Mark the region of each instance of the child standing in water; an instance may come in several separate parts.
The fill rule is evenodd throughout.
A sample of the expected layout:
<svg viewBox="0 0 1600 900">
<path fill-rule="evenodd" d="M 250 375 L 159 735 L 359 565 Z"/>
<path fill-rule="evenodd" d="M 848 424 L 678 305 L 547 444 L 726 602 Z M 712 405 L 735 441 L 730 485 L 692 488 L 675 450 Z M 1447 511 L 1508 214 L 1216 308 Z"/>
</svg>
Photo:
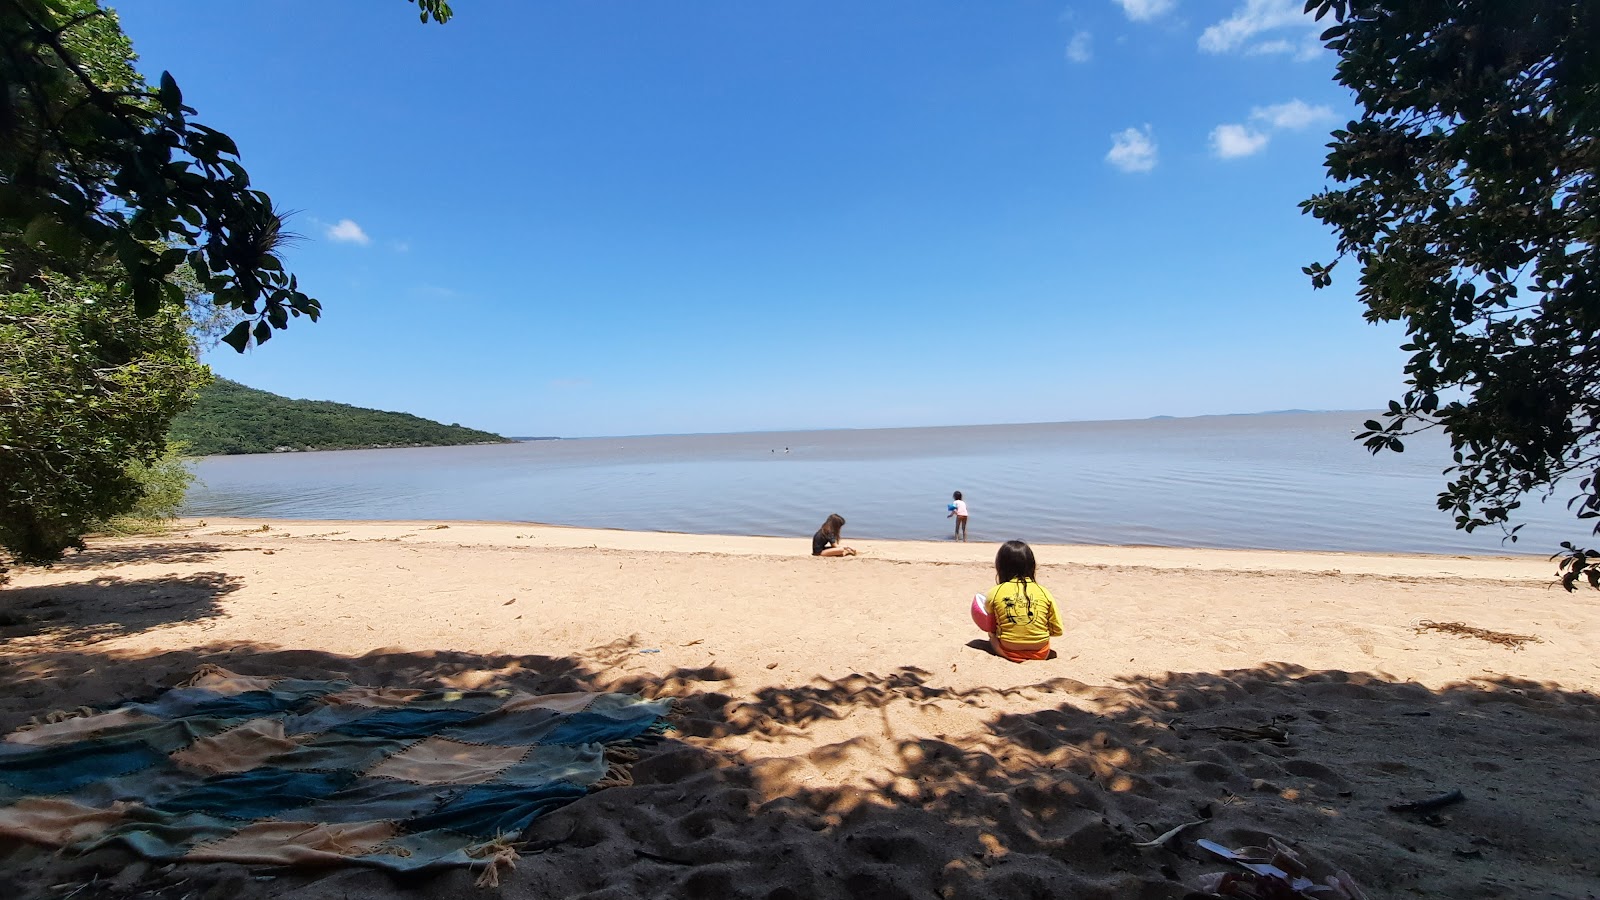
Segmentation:
<svg viewBox="0 0 1600 900">
<path fill-rule="evenodd" d="M 963 541 L 967 540 L 968 507 L 963 498 L 962 492 L 958 490 L 953 493 L 953 499 L 948 508 L 949 512 L 947 518 L 953 517 L 955 521 L 955 529 L 953 539 Z"/>
<path fill-rule="evenodd" d="M 983 627 L 978 608 L 980 598 L 982 611 L 988 615 L 991 647 L 996 654 L 1015 662 L 1049 659 L 1049 638 L 1064 634 L 1057 605 L 1052 595 L 1035 580 L 1036 563 L 1032 550 L 1026 543 L 1013 540 L 1001 545 L 995 560 L 996 587 L 974 598 L 974 619 Z"/>
</svg>

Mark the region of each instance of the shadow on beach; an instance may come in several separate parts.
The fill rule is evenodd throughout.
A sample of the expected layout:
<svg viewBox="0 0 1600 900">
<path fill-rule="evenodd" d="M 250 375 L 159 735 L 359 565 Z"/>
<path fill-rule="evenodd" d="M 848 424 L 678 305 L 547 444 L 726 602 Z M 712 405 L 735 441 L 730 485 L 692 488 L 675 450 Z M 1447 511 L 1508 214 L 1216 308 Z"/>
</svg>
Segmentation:
<svg viewBox="0 0 1600 900">
<path fill-rule="evenodd" d="M 97 543 L 82 551 L 70 552 L 60 560 L 44 568 L 68 572 L 96 570 L 136 564 L 192 564 L 210 562 L 220 554 L 232 552 L 253 552 L 257 548 L 241 547 L 224 547 L 210 542 L 182 542 L 163 540 L 120 545 L 103 546 Z"/>
<path fill-rule="evenodd" d="M 26 637 L 45 637 L 68 644 L 97 641 L 138 632 L 172 623 L 197 621 L 221 615 L 218 599 L 240 588 L 241 578 L 221 572 L 203 572 L 190 575 L 132 579 L 111 575 L 97 577 L 84 582 L 0 589 L 0 645 Z"/>
<path fill-rule="evenodd" d="M 715 666 L 644 677 L 618 671 L 637 648 L 620 641 L 567 658 L 380 650 L 357 658 L 242 643 L 147 655 L 79 650 L 10 656 L 0 674 L 0 729 L 11 729 L 50 707 L 125 702 L 180 683 L 206 662 L 246 674 L 334 677 L 370 684 L 475 688 L 493 684 L 529 691 L 624 690 L 679 699 L 679 731 L 634 764 L 634 785 L 600 791 L 536 821 L 525 836 L 532 847 L 497 893 L 505 897 L 1003 898 L 1090 897 L 1182 898 L 1201 874 L 1225 868 L 1193 848 L 1193 838 L 1208 838 L 1230 846 L 1265 844 L 1269 836 L 1295 845 L 1316 870 L 1346 869 L 1376 897 L 1406 893 L 1448 897 L 1591 896 L 1598 882 L 1591 839 L 1600 826 L 1591 780 L 1600 743 L 1600 697 L 1496 676 L 1436 690 L 1371 674 L 1308 670 L 1282 663 L 1217 673 L 1181 673 L 1096 687 L 1062 677 L 1008 690 L 951 690 L 916 668 L 760 689 L 748 700 L 718 690 L 732 676 Z M 451 871 L 398 885 L 386 875 L 352 868 L 323 873 L 260 872 L 226 864 L 143 870 L 143 881 L 120 892 L 112 878 L 132 859 L 108 850 L 73 859 L 0 841 L 0 895 L 25 896 L 63 882 L 89 883 L 76 898 L 205 896 L 327 898 L 393 894 L 397 888 L 423 887 L 428 897 L 481 898 L 471 872 Z M 918 733 L 904 724 L 956 708 L 977 708 L 987 726 L 964 734 Z M 1431 815 L 1395 812 L 1388 807 L 1457 789 L 1468 799 Z M 1134 846 L 1184 822 L 1197 822 L 1163 848 Z M 846 719 L 853 736 L 826 744 L 807 738 Z"/>
</svg>

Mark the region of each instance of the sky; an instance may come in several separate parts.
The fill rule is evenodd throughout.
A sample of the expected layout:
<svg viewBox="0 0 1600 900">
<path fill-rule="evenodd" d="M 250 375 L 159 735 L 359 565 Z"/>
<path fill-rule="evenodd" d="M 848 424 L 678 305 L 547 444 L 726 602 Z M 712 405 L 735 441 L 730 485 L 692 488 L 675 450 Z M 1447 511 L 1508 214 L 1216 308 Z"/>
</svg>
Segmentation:
<svg viewBox="0 0 1600 900">
<path fill-rule="evenodd" d="M 294 213 L 288 266 L 326 311 L 242 356 L 223 346 L 206 358 L 219 375 L 277 393 L 408 412 L 507 434 L 572 436 L 1031 422 L 1381 406 L 1402 391 L 1401 329 L 1364 322 L 1348 264 L 1330 288 L 1313 292 L 1300 266 L 1332 258 L 1333 236 L 1297 205 L 1323 186 L 1327 134 L 1356 114 L 1298 0 L 1083 0 L 1073 3 L 924 0 L 651 3 L 458 0 L 451 23 L 423 25 L 403 0 L 246 0 L 209 4 L 112 0 L 151 80 L 170 69 L 200 121 L 234 136 L 255 185 Z"/>
</svg>

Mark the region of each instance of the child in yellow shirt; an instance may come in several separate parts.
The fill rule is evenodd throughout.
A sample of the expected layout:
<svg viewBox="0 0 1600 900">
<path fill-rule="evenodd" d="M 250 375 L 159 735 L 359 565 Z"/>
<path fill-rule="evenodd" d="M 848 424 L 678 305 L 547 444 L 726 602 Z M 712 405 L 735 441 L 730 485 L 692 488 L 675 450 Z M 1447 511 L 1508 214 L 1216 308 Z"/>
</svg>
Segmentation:
<svg viewBox="0 0 1600 900">
<path fill-rule="evenodd" d="M 1050 592 L 1035 580 L 1036 562 L 1031 548 L 1023 541 L 1009 541 L 1000 547 L 995 560 L 997 585 L 983 596 L 982 610 L 988 614 L 990 641 L 995 653 L 1014 662 L 1049 659 L 1049 638 L 1064 634 L 1057 604 Z"/>
</svg>

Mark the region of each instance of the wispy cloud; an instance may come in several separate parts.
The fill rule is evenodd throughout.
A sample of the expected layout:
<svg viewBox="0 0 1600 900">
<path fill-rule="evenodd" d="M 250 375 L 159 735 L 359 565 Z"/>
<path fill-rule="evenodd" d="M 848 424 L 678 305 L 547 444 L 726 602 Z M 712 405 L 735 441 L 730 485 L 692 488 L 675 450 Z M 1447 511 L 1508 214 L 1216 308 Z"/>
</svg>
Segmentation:
<svg viewBox="0 0 1600 900">
<path fill-rule="evenodd" d="M 338 242 L 353 243 L 365 246 L 371 244 L 371 239 L 363 229 L 353 220 L 346 218 L 326 227 L 326 236 L 331 240 Z"/>
<path fill-rule="evenodd" d="M 1077 31 L 1068 42 L 1065 52 L 1066 58 L 1074 63 L 1087 63 L 1093 59 L 1092 34 L 1086 31 Z"/>
<path fill-rule="evenodd" d="M 1176 0 L 1113 0 L 1122 8 L 1129 19 L 1144 22 L 1152 21 L 1172 10 L 1176 4 Z"/>
<path fill-rule="evenodd" d="M 1269 135 L 1238 124 L 1222 124 L 1213 129 L 1210 138 L 1213 154 L 1222 159 L 1231 159 L 1251 156 L 1265 148 L 1269 141 Z"/>
<path fill-rule="evenodd" d="M 1334 114 L 1330 107 L 1322 105 L 1313 106 L 1298 99 L 1294 99 L 1285 103 L 1253 108 L 1251 115 L 1252 120 L 1262 122 L 1276 129 L 1298 130 L 1314 125 L 1334 120 Z"/>
<path fill-rule="evenodd" d="M 1317 37 L 1323 25 L 1305 12 L 1302 0 L 1245 0 L 1229 17 L 1206 28 L 1198 40 L 1200 49 L 1210 53 L 1225 53 L 1239 51 L 1254 55 L 1271 54 L 1294 54 L 1296 59 L 1305 60 L 1321 55 L 1322 49 Z M 1269 35 L 1267 39 L 1257 40 L 1258 36 Z M 1286 29 L 1292 32 L 1287 36 L 1281 34 Z"/>
<path fill-rule="evenodd" d="M 1112 135 L 1113 146 L 1106 156 L 1106 161 L 1123 172 L 1148 172 L 1154 169 L 1157 163 L 1157 147 L 1154 141 L 1151 125 L 1146 124 L 1143 129 L 1129 128 Z"/>
</svg>

